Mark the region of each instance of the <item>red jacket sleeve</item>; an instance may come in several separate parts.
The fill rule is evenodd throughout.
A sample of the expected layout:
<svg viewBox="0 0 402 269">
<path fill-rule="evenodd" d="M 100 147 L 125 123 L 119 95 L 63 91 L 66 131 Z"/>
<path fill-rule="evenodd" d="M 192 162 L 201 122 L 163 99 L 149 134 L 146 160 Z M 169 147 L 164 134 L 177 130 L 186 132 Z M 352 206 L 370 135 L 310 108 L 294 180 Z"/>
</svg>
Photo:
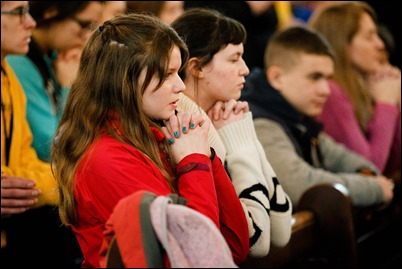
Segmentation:
<svg viewBox="0 0 402 269">
<path fill-rule="evenodd" d="M 178 194 L 188 200 L 187 206 L 203 214 L 211 219 L 216 224 L 218 228 L 220 227 L 219 220 L 219 211 L 217 194 L 215 190 L 215 184 L 213 175 L 211 162 L 207 156 L 202 154 L 190 154 L 184 158 L 177 166 L 177 171 L 181 171 L 184 167 L 193 163 L 200 164 L 208 168 L 206 170 L 194 169 L 182 174 L 178 179 Z"/>
<path fill-rule="evenodd" d="M 216 155 L 211 162 L 207 156 L 200 154 L 191 154 L 182 160 L 177 167 L 178 171 L 187 165 L 193 162 L 209 165 L 210 171 L 195 169 L 183 174 L 179 177 L 179 195 L 185 197 L 191 197 L 188 201 L 188 206 L 209 217 L 213 220 L 226 240 L 231 250 L 235 263 L 240 264 L 245 261 L 249 251 L 249 235 L 247 222 L 240 202 L 236 193 L 233 185 L 220 160 Z M 193 193 L 197 193 L 196 197 Z"/>
</svg>

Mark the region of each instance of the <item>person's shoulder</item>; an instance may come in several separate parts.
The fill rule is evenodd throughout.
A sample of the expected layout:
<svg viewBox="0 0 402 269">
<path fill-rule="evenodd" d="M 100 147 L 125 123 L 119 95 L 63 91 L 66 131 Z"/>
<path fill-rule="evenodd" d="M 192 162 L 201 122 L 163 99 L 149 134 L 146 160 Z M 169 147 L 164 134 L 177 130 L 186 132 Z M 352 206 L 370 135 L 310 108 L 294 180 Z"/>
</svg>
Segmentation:
<svg viewBox="0 0 402 269">
<path fill-rule="evenodd" d="M 26 65 L 30 64 L 31 61 L 28 56 L 24 55 L 7 55 L 6 58 L 9 64 L 14 67 L 15 66 L 22 65 Z"/>
<path fill-rule="evenodd" d="M 112 164 L 115 160 L 126 161 L 142 159 L 147 159 L 143 153 L 133 146 L 119 141 L 107 134 L 103 134 L 89 147 L 87 151 L 89 154 L 91 162 L 98 163 L 102 165 L 106 164 Z"/>
<path fill-rule="evenodd" d="M 2 61 L 2 68 L 5 72 L 2 72 L 2 90 L 7 88 L 12 89 L 11 93 L 13 97 L 13 103 L 18 102 L 16 98 L 16 96 L 23 97 L 24 101 L 25 100 L 25 96 L 23 93 L 23 89 L 21 85 L 21 83 L 14 69 L 10 64 L 8 60 L 9 59 L 4 59 L 4 61 Z M 7 76 L 9 83 L 7 83 L 3 82 L 3 76 Z M 22 98 L 18 98 L 19 101 Z"/>
<path fill-rule="evenodd" d="M 262 130 L 265 132 L 271 133 L 271 134 L 279 132 L 282 133 L 284 132 L 284 127 L 278 122 L 272 119 L 261 117 L 257 118 L 256 118 L 253 120 L 256 131 L 260 131 Z"/>
<path fill-rule="evenodd" d="M 272 119 L 264 118 L 254 119 L 254 124 L 257 136 L 264 148 L 269 147 L 270 152 L 273 153 L 273 149 L 280 151 L 274 154 L 288 154 L 290 150 L 292 153 L 294 150 L 294 139 L 288 129 L 280 123 Z"/>
<path fill-rule="evenodd" d="M 264 117 L 257 117 L 259 118 L 254 118 L 253 120 L 255 125 L 259 125 L 276 126 L 280 126 L 280 124 L 276 121 L 275 120 Z"/>
<path fill-rule="evenodd" d="M 330 92 L 330 97 L 334 97 L 339 99 L 339 98 L 343 99 L 347 98 L 347 95 L 345 89 L 340 86 L 339 84 L 334 81 L 330 80 L 328 83 L 330 88 L 331 94 Z"/>
<path fill-rule="evenodd" d="M 35 82 L 37 79 L 36 78 L 38 74 L 39 76 L 39 72 L 34 64 L 28 56 L 24 55 L 7 55 L 6 58 L 9 64 L 20 79 L 26 79 L 22 77 L 30 78 L 34 78 Z M 27 75 L 22 75 L 25 74 Z"/>
</svg>

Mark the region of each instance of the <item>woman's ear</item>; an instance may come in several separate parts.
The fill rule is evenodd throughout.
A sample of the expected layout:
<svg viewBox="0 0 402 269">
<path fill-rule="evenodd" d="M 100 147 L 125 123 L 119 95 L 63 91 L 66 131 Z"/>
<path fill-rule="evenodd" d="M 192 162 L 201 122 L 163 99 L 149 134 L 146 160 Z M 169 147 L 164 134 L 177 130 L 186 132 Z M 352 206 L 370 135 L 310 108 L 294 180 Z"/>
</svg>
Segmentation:
<svg viewBox="0 0 402 269">
<path fill-rule="evenodd" d="M 198 59 L 195 57 L 189 59 L 188 64 L 189 73 L 194 77 L 198 78 L 202 78 L 203 76 L 202 68 L 200 67 L 200 63 Z"/>
<path fill-rule="evenodd" d="M 282 68 L 281 68 L 277 66 L 272 66 L 268 68 L 266 72 L 266 76 L 267 80 L 271 86 L 277 90 L 280 90 L 282 85 L 282 78 L 283 72 Z"/>
</svg>

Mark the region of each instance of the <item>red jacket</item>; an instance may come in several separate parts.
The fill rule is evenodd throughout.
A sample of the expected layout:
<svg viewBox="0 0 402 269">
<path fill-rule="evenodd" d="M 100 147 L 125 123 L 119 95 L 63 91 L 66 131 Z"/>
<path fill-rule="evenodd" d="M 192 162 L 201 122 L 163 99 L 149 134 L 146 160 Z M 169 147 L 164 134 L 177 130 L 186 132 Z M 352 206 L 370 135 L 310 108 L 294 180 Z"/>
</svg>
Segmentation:
<svg viewBox="0 0 402 269">
<path fill-rule="evenodd" d="M 77 169 L 74 190 L 76 205 L 78 225 L 72 227 L 80 245 L 84 258 L 83 267 L 99 267 L 99 256 L 105 224 L 119 200 L 139 190 L 146 190 L 158 195 L 169 195 L 171 191 L 165 179 L 159 170 L 151 160 L 137 149 L 129 145 L 121 143 L 110 136 L 105 134 L 95 141 L 87 151 Z M 205 164 L 211 171 L 193 170 L 181 175 L 178 182 L 178 194 L 187 199 L 187 206 L 209 217 L 221 231 L 231 249 L 234 260 L 238 265 L 246 259 L 249 249 L 248 227 L 241 205 L 234 188 L 221 162 L 217 156 L 211 161 L 207 156 L 200 154 L 191 154 L 183 159 L 178 165 L 178 170 L 185 165 L 193 162 Z M 152 129 L 156 138 L 160 141 L 165 138 L 160 131 Z"/>
</svg>

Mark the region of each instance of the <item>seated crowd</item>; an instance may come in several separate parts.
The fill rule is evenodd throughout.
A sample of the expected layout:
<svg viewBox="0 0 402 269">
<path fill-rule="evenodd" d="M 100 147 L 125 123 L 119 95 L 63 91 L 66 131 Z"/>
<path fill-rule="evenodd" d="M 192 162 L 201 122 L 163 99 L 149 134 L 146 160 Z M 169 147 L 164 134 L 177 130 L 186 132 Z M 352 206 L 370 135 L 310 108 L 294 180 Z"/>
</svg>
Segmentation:
<svg viewBox="0 0 402 269">
<path fill-rule="evenodd" d="M 211 2 L 197 1 L 2 1 L 1 109 L 1 243 L 1 264 L 10 268 L 30 267 L 92 268 L 107 267 L 265 267 L 277 265 L 275 259 L 289 259 L 280 266 L 317 266 L 312 260 L 330 267 L 363 267 L 372 261 L 379 264 L 387 259 L 377 250 L 377 260 L 370 256 L 382 244 L 399 236 L 400 212 L 401 126 L 401 70 L 390 62 L 392 37 L 381 29 L 376 12 L 367 2 L 339 1 L 314 6 L 303 20 L 292 17 L 292 4 L 278 1 Z M 309 236 L 320 242 L 312 253 L 305 253 L 298 247 L 309 243 L 295 242 L 296 226 L 303 222 L 314 231 Z M 400 265 L 400 247 L 393 250 L 399 258 L 388 266 Z M 185 232 L 199 243 L 188 242 Z M 208 236 L 200 234 L 201 228 L 208 229 Z M 325 188 L 328 196 L 316 193 Z M 363 238 L 372 238 L 370 247 Z"/>
</svg>

